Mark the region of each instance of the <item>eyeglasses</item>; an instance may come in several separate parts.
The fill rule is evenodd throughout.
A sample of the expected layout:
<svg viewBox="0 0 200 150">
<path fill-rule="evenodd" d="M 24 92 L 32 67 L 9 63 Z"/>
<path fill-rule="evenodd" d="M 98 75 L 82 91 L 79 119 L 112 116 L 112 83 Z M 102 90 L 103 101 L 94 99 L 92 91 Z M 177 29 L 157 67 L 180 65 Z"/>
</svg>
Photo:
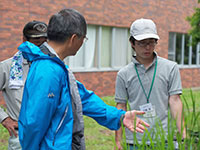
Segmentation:
<svg viewBox="0 0 200 150">
<path fill-rule="evenodd" d="M 137 42 L 138 45 L 142 47 L 146 47 L 148 44 L 150 47 L 154 47 L 157 43 L 157 41 L 152 41 L 148 42 Z"/>
</svg>

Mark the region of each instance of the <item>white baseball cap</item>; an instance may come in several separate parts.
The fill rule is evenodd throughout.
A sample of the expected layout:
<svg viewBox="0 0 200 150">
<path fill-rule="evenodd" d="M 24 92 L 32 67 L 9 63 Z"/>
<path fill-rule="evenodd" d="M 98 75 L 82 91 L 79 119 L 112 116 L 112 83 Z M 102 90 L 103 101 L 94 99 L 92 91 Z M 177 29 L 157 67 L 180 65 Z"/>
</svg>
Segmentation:
<svg viewBox="0 0 200 150">
<path fill-rule="evenodd" d="M 152 20 L 148 19 L 146 19 L 140 18 L 142 19 L 138 19 L 133 22 L 131 26 L 130 31 L 131 36 L 132 36 L 137 40 L 139 41 L 142 40 L 150 38 L 159 39 L 159 37 L 157 33 L 156 25 L 155 24 Z"/>
</svg>

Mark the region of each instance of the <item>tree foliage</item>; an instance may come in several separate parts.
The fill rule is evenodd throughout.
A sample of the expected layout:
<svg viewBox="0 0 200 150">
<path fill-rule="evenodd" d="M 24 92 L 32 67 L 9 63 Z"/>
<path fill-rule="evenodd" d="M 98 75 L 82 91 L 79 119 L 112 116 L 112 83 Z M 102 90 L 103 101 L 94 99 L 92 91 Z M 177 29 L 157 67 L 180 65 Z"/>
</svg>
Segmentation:
<svg viewBox="0 0 200 150">
<path fill-rule="evenodd" d="M 192 45 L 197 45 L 200 41 L 200 8 L 195 8 L 195 12 L 192 16 L 188 17 L 187 18 L 187 19 L 189 22 L 191 26 L 191 29 L 189 30 L 189 34 L 192 35 Z M 198 0 L 198 3 L 200 3 L 200 0 Z"/>
</svg>

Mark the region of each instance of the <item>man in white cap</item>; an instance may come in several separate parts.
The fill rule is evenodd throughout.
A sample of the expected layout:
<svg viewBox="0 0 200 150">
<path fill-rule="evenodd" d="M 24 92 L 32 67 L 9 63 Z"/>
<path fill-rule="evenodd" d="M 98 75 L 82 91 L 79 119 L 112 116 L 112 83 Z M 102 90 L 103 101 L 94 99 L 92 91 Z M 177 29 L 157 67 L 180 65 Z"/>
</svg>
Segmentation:
<svg viewBox="0 0 200 150">
<path fill-rule="evenodd" d="M 0 122 L 8 131 L 10 135 L 10 137 L 8 143 L 8 150 L 21 150 L 21 148 L 18 137 L 18 118 L 20 110 L 24 85 L 28 72 L 29 68 L 29 64 L 26 59 L 24 59 L 21 52 L 17 52 L 13 57 L 0 62 L 0 91 L 2 91 L 6 105 L 7 109 L 7 112 L 5 111 L 0 107 Z M 36 21 L 30 21 L 24 26 L 23 33 L 23 42 L 28 41 L 36 45 L 36 46 L 40 46 L 42 43 L 46 41 L 47 35 L 47 26 L 44 22 Z"/>
<path fill-rule="evenodd" d="M 152 130 L 156 125 L 157 123 L 161 123 L 161 126 L 167 135 L 168 129 L 168 109 L 170 105 L 171 113 L 174 119 L 176 119 L 177 128 L 180 133 L 182 132 L 182 138 L 186 138 L 186 133 L 185 129 L 181 129 L 181 123 L 185 124 L 184 123 L 184 118 L 182 121 L 182 102 L 180 98 L 180 94 L 182 94 L 181 78 L 180 77 L 179 69 L 176 63 L 161 57 L 159 57 L 155 51 L 155 48 L 159 39 L 155 23 L 151 19 L 138 19 L 132 23 L 130 30 L 131 35 L 129 40 L 134 51 L 136 55 L 133 58 L 132 62 L 120 70 L 117 75 L 116 83 L 115 100 L 117 104 L 116 108 L 120 109 L 127 110 L 127 102 L 129 105 L 131 110 L 141 110 L 147 113 L 139 118 L 141 118 L 150 124 L 149 132 L 151 132 L 151 136 L 154 141 L 154 139 Z M 127 145 L 131 150 L 138 149 L 136 143 L 138 142 L 141 143 L 143 134 L 137 132 L 136 137 L 137 141 L 133 137 L 133 133 L 126 129 L 126 141 Z M 118 150 L 122 150 L 121 141 L 122 130 L 120 129 L 116 131 L 115 138 Z M 147 140 L 146 146 L 150 145 L 150 142 Z"/>
</svg>

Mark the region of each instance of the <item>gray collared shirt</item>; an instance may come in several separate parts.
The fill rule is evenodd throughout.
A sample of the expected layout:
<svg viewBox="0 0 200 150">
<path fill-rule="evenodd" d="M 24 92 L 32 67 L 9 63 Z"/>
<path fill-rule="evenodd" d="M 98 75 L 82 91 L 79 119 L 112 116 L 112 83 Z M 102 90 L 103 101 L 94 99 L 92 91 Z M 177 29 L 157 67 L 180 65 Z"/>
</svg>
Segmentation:
<svg viewBox="0 0 200 150">
<path fill-rule="evenodd" d="M 131 110 L 140 110 L 138 107 L 147 103 L 147 99 L 143 91 L 141 86 L 135 69 L 135 64 L 136 66 L 142 83 L 147 95 L 148 95 L 152 81 L 155 67 L 155 61 L 157 58 L 157 69 L 154 83 L 151 94 L 149 100 L 150 103 L 155 106 L 156 114 L 157 114 L 155 118 L 147 119 L 140 116 L 141 118 L 149 123 L 151 127 L 155 127 L 155 120 L 159 119 L 163 125 L 163 129 L 167 134 L 168 111 L 168 107 L 169 97 L 172 95 L 181 94 L 182 90 L 180 74 L 179 69 L 176 63 L 163 58 L 156 55 L 153 62 L 147 70 L 142 64 L 140 64 L 133 56 L 133 61 L 129 64 L 120 70 L 117 75 L 116 85 L 115 100 L 118 103 L 129 103 Z M 126 133 L 126 137 L 127 143 L 133 144 L 133 134 L 127 130 Z M 140 142 L 141 140 L 140 135 L 138 132 L 137 137 Z"/>
<path fill-rule="evenodd" d="M 13 119 L 13 120 L 18 121 L 19 114 L 21 106 L 21 104 L 23 93 L 24 86 L 23 86 L 18 89 L 11 89 L 8 87 L 10 75 L 10 70 L 12 62 L 12 58 L 10 58 L 1 62 L 0 63 L 0 90 L 2 91 L 4 99 L 6 104 L 7 110 L 7 112 L 3 110 L 0 106 L 0 123 L 6 118 L 9 116 Z M 23 66 L 23 83 L 25 84 L 29 68 L 29 64 L 26 59 L 23 59 L 22 68 Z M 46 43 L 42 43 L 49 48 L 50 52 L 54 54 L 59 58 L 55 51 L 45 42 Z"/>
<path fill-rule="evenodd" d="M 17 121 L 18 121 L 19 114 L 21 105 L 23 90 L 24 86 L 19 88 L 20 89 L 11 89 L 8 87 L 10 75 L 10 70 L 12 62 L 12 58 L 10 58 L 1 62 L 0 63 L 0 90 L 2 91 L 4 99 L 6 104 L 7 110 L 7 112 L 0 108 L 0 123 L 6 118 L 9 116 L 13 119 Z M 29 69 L 29 65 L 27 61 L 24 58 L 23 60 L 22 66 L 23 68 L 23 82 L 25 83 L 27 75 Z"/>
</svg>

